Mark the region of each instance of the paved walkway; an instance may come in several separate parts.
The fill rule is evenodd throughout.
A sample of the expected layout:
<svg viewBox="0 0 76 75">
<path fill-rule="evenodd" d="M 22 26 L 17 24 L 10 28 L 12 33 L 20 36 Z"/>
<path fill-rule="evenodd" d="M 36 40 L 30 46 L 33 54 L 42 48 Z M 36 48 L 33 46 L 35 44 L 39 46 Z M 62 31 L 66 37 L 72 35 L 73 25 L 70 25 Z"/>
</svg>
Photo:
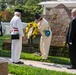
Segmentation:
<svg viewBox="0 0 76 75">
<path fill-rule="evenodd" d="M 66 68 L 71 66 L 67 65 L 64 65 L 52 63 L 41 62 L 37 61 L 25 60 L 22 59 L 20 60 L 24 62 L 24 65 L 27 65 L 40 68 L 44 68 L 45 69 L 58 71 L 65 72 L 69 73 L 76 74 L 76 70 L 72 69 L 68 69 Z M 11 59 L 9 58 L 0 57 L 0 61 L 5 61 L 11 64 L 12 64 Z"/>
</svg>

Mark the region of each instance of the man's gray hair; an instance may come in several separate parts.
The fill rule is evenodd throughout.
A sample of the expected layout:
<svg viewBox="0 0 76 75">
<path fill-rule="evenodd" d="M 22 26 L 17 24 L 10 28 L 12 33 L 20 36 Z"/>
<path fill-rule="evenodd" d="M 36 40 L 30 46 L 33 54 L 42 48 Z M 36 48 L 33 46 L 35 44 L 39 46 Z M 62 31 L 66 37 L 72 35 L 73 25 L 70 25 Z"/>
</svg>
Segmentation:
<svg viewBox="0 0 76 75">
<path fill-rule="evenodd" d="M 74 10 L 73 8 L 71 12 L 73 12 L 71 13 L 76 12 L 76 8 L 74 8 Z"/>
<path fill-rule="evenodd" d="M 17 15 L 18 13 L 18 15 L 22 13 L 19 12 L 15 12 L 14 15 Z"/>
</svg>

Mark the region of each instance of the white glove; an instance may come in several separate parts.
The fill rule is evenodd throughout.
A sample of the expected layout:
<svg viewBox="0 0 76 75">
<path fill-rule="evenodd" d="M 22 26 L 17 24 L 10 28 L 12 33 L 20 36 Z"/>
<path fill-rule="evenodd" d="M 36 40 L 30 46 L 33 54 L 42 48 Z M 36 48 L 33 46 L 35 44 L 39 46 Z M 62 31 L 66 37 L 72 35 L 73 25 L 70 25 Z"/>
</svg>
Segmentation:
<svg viewBox="0 0 76 75">
<path fill-rule="evenodd" d="M 72 42 L 69 42 L 70 45 L 72 45 Z"/>
</svg>

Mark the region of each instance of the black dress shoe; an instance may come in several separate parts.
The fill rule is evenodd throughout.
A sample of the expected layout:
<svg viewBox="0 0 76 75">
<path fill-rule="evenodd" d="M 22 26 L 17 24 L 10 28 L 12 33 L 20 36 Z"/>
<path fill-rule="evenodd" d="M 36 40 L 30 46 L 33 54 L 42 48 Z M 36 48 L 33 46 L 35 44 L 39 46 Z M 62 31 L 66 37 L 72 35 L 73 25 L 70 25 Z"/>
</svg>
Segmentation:
<svg viewBox="0 0 76 75">
<path fill-rule="evenodd" d="M 20 61 L 18 62 L 12 62 L 15 64 L 23 64 L 25 63 Z"/>
<path fill-rule="evenodd" d="M 76 67 L 69 67 L 66 69 L 76 69 Z"/>
</svg>

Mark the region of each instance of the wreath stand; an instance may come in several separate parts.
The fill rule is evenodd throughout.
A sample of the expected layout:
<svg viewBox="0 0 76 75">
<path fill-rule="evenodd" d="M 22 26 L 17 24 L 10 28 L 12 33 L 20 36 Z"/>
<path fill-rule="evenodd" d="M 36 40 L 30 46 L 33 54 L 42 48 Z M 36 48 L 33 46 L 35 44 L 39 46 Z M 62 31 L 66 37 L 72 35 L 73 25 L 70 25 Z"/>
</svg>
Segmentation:
<svg viewBox="0 0 76 75">
<path fill-rule="evenodd" d="M 28 40 L 28 44 L 33 44 L 33 42 L 32 35 Z"/>
</svg>

